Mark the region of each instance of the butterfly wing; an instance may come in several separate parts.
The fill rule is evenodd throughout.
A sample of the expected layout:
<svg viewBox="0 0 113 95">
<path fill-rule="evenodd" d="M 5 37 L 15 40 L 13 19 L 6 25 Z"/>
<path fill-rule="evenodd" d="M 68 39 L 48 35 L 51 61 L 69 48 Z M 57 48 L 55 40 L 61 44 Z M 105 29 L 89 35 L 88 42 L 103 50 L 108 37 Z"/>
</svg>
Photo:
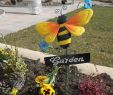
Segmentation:
<svg viewBox="0 0 113 95">
<path fill-rule="evenodd" d="M 67 24 L 65 24 L 65 26 L 70 33 L 75 36 L 79 36 L 83 34 L 85 31 L 84 27 L 71 25 Z"/>
<path fill-rule="evenodd" d="M 49 33 L 50 31 L 49 27 L 47 27 L 49 24 L 49 22 L 43 22 L 36 24 L 35 29 L 37 31 L 42 35 L 45 35 Z M 46 28 L 45 29 L 45 27 L 46 27 Z"/>
<path fill-rule="evenodd" d="M 93 14 L 93 10 L 91 9 L 85 9 L 81 11 L 74 16 L 69 19 L 66 23 L 68 24 L 72 24 L 78 26 L 83 26 L 87 24 L 90 20 Z"/>
<path fill-rule="evenodd" d="M 57 23 L 49 22 L 40 22 L 42 23 L 38 23 L 35 28 L 36 28 L 36 29 L 40 34 L 45 36 L 45 41 L 48 43 L 50 43 L 54 41 L 58 33 L 59 29 L 59 25 Z"/>
</svg>

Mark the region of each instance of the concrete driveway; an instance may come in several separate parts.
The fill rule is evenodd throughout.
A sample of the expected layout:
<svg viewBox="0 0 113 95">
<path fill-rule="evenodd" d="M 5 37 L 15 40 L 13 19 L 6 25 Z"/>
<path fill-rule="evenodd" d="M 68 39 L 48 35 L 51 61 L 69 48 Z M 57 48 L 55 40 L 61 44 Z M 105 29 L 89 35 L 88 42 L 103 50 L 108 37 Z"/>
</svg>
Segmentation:
<svg viewBox="0 0 113 95">
<path fill-rule="evenodd" d="M 55 9 L 61 8 L 61 6 L 46 6 L 48 7 L 43 7 L 42 10 L 43 10 L 40 14 L 36 15 L 26 14 L 21 13 L 17 13 L 18 11 L 22 11 L 22 9 L 25 13 L 30 10 L 26 8 L 15 8 L 9 7 L 11 8 L 7 7 L 0 7 L 0 9 L 4 9 L 6 11 L 6 15 L 1 18 L 0 19 L 0 32 L 4 35 L 6 35 L 13 32 L 16 32 L 23 29 L 28 27 L 34 25 L 39 22 L 48 20 L 57 16 L 59 15 L 55 13 Z M 67 10 L 64 11 L 64 13 L 67 13 L 76 9 L 77 9 L 78 1 L 75 2 L 75 3 L 71 5 L 67 5 Z M 17 11 L 16 13 L 13 11 Z M 12 12 L 14 13 L 11 13 Z"/>
</svg>

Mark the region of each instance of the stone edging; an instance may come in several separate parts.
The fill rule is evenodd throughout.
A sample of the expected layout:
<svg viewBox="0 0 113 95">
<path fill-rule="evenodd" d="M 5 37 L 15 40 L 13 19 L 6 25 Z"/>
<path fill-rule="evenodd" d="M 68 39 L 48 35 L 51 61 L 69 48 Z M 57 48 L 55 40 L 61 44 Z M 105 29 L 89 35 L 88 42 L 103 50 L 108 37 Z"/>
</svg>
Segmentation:
<svg viewBox="0 0 113 95">
<path fill-rule="evenodd" d="M 38 51 L 33 51 L 28 49 L 20 48 L 17 47 L 19 55 L 23 57 L 24 57 L 35 60 L 40 59 L 41 62 L 44 62 L 44 57 L 50 56 L 54 56 L 54 55 L 40 52 Z M 6 45 L 1 43 L 0 44 L 0 48 L 6 48 Z M 15 47 L 13 46 L 7 45 L 8 48 L 15 49 Z"/>
</svg>

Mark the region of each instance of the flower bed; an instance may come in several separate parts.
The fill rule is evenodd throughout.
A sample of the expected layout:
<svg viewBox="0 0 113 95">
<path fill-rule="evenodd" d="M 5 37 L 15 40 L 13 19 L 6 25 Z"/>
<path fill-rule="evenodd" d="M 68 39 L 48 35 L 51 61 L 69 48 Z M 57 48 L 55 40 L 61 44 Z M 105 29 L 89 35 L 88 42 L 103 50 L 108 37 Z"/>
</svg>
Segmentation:
<svg viewBox="0 0 113 95">
<path fill-rule="evenodd" d="M 105 73 L 98 75 L 94 77 L 93 76 L 93 75 L 90 76 L 80 73 L 76 67 L 75 66 L 71 66 L 70 69 L 69 75 L 70 79 L 69 77 L 68 93 L 67 95 L 112 95 L 113 93 L 113 81 L 110 77 L 110 76 Z M 29 69 L 30 68 L 29 70 L 27 83 L 25 85 L 24 89 L 25 89 L 24 91 L 22 90 L 24 94 L 21 95 L 39 95 L 38 93 L 38 89 L 34 86 L 36 86 L 36 82 L 34 80 L 36 76 L 42 75 L 46 75 L 51 72 L 51 68 L 46 66 L 47 65 L 37 63 L 36 61 L 30 60 L 27 59 L 26 61 L 28 65 Z M 56 95 L 65 95 L 65 83 L 64 85 L 65 79 L 65 67 L 63 67 L 59 70 L 56 81 L 55 86 Z M 26 88 L 27 87 L 29 88 Z M 28 90 L 29 89 L 31 90 Z"/>
<path fill-rule="evenodd" d="M 40 92 L 40 88 L 35 81 L 35 78 L 38 76 L 46 76 L 53 71 L 53 68 L 40 63 L 39 60 L 33 60 L 25 58 L 17 57 L 15 57 L 15 54 L 17 54 L 8 49 L 5 49 L 5 52 L 4 50 L 0 50 L 1 57 L 0 58 L 0 80 L 0 94 L 3 95 L 9 95 L 10 92 L 10 95 L 15 95 L 17 94 L 12 94 L 12 88 L 14 91 L 14 88 L 18 88 L 17 95 L 42 95 L 38 92 Z M 89 76 L 81 73 L 78 70 L 76 66 L 70 66 L 69 74 L 69 78 L 67 87 L 68 91 L 67 90 L 67 95 L 113 95 L 113 81 L 110 77 L 110 76 L 104 73 L 96 76 L 92 75 Z M 61 66 L 61 67 L 58 71 L 58 73 L 56 77 L 56 80 L 54 85 L 55 95 L 65 95 L 65 73 L 66 71 L 65 66 Z M 16 59 L 17 60 L 12 60 L 12 59 Z M 51 94 L 47 94 L 45 95 L 49 95 Z M 21 68 L 21 69 L 19 68 L 20 66 Z M 4 55 L 6 56 L 3 56 Z"/>
</svg>

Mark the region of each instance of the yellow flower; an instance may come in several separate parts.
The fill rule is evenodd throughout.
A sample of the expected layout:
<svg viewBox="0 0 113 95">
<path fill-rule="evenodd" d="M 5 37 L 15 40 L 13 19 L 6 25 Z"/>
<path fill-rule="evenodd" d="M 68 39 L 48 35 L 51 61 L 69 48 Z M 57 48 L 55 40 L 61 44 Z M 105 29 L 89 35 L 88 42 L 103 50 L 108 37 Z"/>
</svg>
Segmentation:
<svg viewBox="0 0 113 95">
<path fill-rule="evenodd" d="M 44 81 L 44 84 L 47 79 L 48 81 L 48 77 L 46 76 L 37 76 L 35 79 L 36 83 L 43 83 Z"/>
<path fill-rule="evenodd" d="M 3 53 L 3 50 L 5 49 L 1 48 L 0 49 L 0 53 Z"/>
<path fill-rule="evenodd" d="M 2 49 L 4 48 L 0 48 L 0 51 L 4 50 Z"/>
<path fill-rule="evenodd" d="M 14 88 L 13 88 L 10 94 L 11 95 L 17 95 L 18 91 L 18 89 Z"/>
<path fill-rule="evenodd" d="M 43 84 L 40 90 L 40 95 L 55 95 L 55 91 L 51 86 L 50 84 Z"/>
<path fill-rule="evenodd" d="M 8 48 L 0 48 L 0 53 L 3 55 L 7 56 L 8 55 L 12 55 L 13 57 L 14 53 L 13 50 L 12 50 Z"/>
</svg>

